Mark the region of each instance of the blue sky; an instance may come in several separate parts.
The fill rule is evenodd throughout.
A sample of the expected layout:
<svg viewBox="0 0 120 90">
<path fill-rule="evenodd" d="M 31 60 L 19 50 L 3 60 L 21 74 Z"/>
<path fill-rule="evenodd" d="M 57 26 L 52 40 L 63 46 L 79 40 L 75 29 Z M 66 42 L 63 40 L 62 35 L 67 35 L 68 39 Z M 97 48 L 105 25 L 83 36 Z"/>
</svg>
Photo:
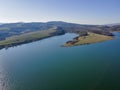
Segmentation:
<svg viewBox="0 0 120 90">
<path fill-rule="evenodd" d="M 39 22 L 56 21 L 62 21 L 78 23 L 83 24 L 103 24 L 116 23 L 120 23 L 120 0 L 0 0 L 0 22 Z"/>
</svg>

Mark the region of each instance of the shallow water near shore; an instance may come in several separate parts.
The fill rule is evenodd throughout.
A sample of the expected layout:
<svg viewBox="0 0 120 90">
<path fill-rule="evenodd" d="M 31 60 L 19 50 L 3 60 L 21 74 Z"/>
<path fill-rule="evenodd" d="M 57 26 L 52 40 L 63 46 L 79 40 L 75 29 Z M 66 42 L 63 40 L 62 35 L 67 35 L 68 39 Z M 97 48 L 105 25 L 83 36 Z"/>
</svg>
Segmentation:
<svg viewBox="0 0 120 90">
<path fill-rule="evenodd" d="M 87 45 L 78 46 L 70 47 L 60 47 L 67 41 L 78 35 L 68 33 L 64 35 L 52 37 L 35 42 L 18 46 L 16 47 L 12 47 L 6 50 L 4 49 L 0 50 L 0 90 L 119 90 L 120 88 L 120 69 L 119 71 L 120 65 L 120 33 L 114 32 L 115 36 L 116 34 L 115 39 L 103 42 Z"/>
</svg>

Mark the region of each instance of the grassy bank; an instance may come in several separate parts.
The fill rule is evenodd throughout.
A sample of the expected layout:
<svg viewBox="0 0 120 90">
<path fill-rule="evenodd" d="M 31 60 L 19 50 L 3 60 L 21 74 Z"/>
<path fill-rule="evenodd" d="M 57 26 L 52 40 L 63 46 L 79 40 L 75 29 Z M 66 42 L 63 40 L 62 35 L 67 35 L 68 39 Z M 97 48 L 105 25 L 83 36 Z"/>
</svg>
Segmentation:
<svg viewBox="0 0 120 90">
<path fill-rule="evenodd" d="M 0 41 L 0 47 L 2 48 L 16 45 L 30 42 L 42 39 L 48 37 L 53 36 L 50 34 L 56 32 L 56 30 L 52 29 L 54 30 L 47 30 L 32 32 L 28 33 L 16 36 L 9 37 L 2 41 Z"/>
<path fill-rule="evenodd" d="M 80 45 L 89 44 L 93 43 L 100 42 L 113 39 L 113 37 L 111 36 L 107 36 L 93 33 L 88 33 L 88 35 L 86 36 L 80 36 L 76 39 L 78 40 L 73 40 L 68 42 L 67 41 L 65 45 L 64 43 L 64 46 L 73 46 Z"/>
</svg>

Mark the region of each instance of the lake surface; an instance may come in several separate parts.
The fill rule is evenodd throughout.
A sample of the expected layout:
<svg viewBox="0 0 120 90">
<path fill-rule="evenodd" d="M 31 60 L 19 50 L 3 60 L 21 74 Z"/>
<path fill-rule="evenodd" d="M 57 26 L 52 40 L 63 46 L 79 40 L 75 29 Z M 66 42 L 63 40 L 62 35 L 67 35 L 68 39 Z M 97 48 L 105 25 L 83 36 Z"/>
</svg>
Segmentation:
<svg viewBox="0 0 120 90">
<path fill-rule="evenodd" d="M 10 48 L 6 50 L 4 49 L 0 50 L 0 90 L 120 90 L 120 33 L 115 32 L 116 38 L 105 42 L 79 46 L 71 47 L 62 47 L 60 46 L 77 35 L 73 34 L 66 34 L 61 36 L 57 36 L 46 39 L 31 43 L 22 45 L 20 46 Z"/>
</svg>

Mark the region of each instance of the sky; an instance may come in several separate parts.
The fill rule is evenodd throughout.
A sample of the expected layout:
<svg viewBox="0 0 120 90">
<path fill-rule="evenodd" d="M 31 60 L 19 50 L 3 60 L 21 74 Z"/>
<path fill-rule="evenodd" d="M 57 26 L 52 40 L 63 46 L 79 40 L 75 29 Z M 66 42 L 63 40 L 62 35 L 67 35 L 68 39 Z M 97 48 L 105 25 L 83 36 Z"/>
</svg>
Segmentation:
<svg viewBox="0 0 120 90">
<path fill-rule="evenodd" d="M 61 21 L 77 23 L 84 24 L 107 24 L 116 23 L 120 23 L 120 0 L 0 0 L 0 21 L 1 23 L 20 22 L 39 22 L 56 21 Z"/>
</svg>

